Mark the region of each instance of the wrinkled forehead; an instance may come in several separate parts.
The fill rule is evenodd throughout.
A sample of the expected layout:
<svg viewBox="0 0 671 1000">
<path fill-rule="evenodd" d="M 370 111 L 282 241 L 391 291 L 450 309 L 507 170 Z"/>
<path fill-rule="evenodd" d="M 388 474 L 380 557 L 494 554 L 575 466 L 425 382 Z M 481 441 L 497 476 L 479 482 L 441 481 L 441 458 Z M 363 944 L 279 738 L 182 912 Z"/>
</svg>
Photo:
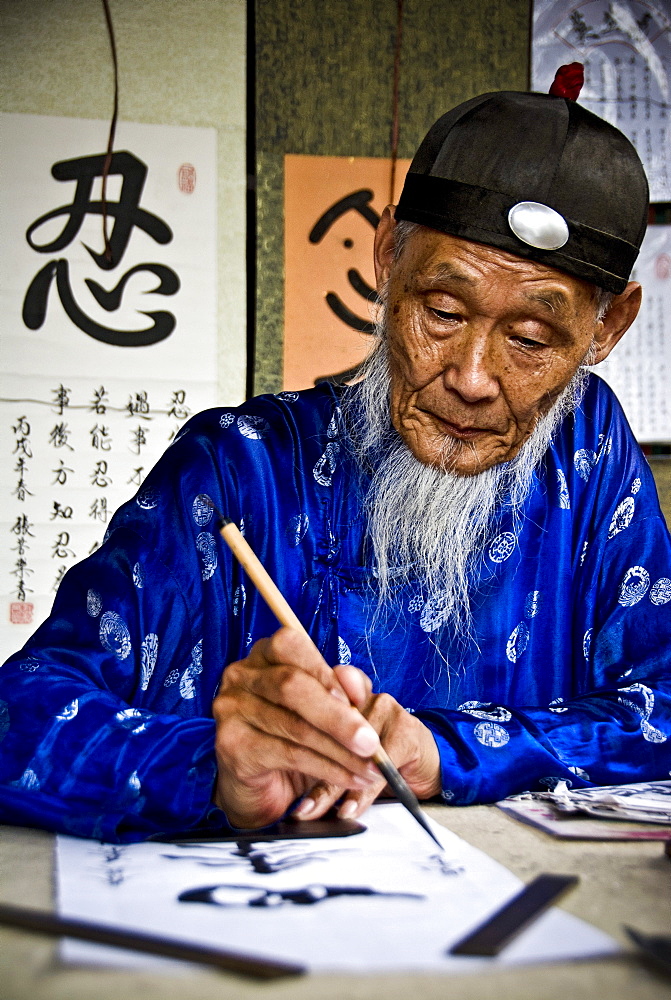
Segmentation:
<svg viewBox="0 0 671 1000">
<path fill-rule="evenodd" d="M 424 290 L 447 288 L 457 291 L 495 294 L 504 291 L 544 302 L 553 313 L 573 312 L 584 304 L 592 306 L 599 291 L 592 283 L 568 274 L 558 269 L 485 244 L 452 236 L 428 227 L 400 222 L 396 225 L 398 229 L 408 228 L 402 235 L 403 246 L 396 259 L 408 288 L 422 286 Z"/>
</svg>

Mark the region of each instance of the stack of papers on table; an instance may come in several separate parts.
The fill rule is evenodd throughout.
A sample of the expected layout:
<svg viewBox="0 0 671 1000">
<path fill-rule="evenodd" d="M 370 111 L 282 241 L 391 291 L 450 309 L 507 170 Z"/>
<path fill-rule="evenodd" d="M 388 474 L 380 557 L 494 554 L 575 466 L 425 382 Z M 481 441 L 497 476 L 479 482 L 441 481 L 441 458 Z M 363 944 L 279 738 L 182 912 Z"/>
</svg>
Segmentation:
<svg viewBox="0 0 671 1000">
<path fill-rule="evenodd" d="M 652 782 L 646 782 L 624 785 L 603 786 L 586 789 L 569 789 L 563 781 L 552 793 L 538 793 L 541 798 L 551 801 L 554 808 L 562 812 L 582 812 L 603 818 L 662 824 L 671 824 L 671 780 Z"/>
<path fill-rule="evenodd" d="M 560 782 L 553 791 L 528 793 L 511 797 L 496 804 L 507 814 L 560 838 L 602 840 L 671 840 L 671 780 L 623 785 L 603 786 L 586 789 L 570 789 L 565 782 Z"/>
</svg>

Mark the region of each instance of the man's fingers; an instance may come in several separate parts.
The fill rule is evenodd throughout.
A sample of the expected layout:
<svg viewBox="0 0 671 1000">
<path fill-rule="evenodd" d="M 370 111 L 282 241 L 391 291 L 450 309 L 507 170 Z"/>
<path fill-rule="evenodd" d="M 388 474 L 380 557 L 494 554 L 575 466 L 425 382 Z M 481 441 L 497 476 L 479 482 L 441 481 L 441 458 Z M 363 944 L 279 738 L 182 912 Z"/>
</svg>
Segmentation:
<svg viewBox="0 0 671 1000">
<path fill-rule="evenodd" d="M 340 819 L 355 819 L 362 815 L 378 797 L 385 784 L 384 779 L 381 779 L 380 783 L 374 787 L 357 791 L 349 791 L 344 797 L 337 810 L 337 814 Z"/>
<path fill-rule="evenodd" d="M 365 706 L 372 693 L 372 681 L 363 671 L 351 665 L 340 664 L 334 667 L 333 672 L 350 702 L 360 710 Z"/>
<path fill-rule="evenodd" d="M 322 782 L 314 786 L 303 798 L 291 815 L 300 820 L 310 820 L 317 819 L 323 816 L 342 798 L 342 802 L 337 806 L 337 816 L 342 819 L 349 819 L 361 815 L 378 797 L 387 783 L 378 771 L 376 777 L 366 787 L 356 790 L 326 784 Z"/>
<path fill-rule="evenodd" d="M 320 782 L 313 787 L 303 798 L 292 814 L 296 818 L 301 820 L 312 819 L 317 819 L 325 815 L 328 811 L 341 797 L 346 790 L 343 786 L 336 785 Z"/>
<path fill-rule="evenodd" d="M 225 762 L 225 772 L 228 779 L 240 784 L 253 786 L 256 780 L 265 780 L 268 774 L 275 771 L 295 772 L 309 776 L 316 782 L 322 782 L 343 788 L 366 788 L 378 779 L 372 767 L 354 756 L 350 758 L 359 773 L 355 773 L 344 763 L 310 746 L 293 742 L 271 733 L 256 729 L 240 719 L 217 737 L 217 753 Z"/>
<path fill-rule="evenodd" d="M 297 666 L 317 679 L 328 689 L 334 686 L 331 669 L 321 655 L 319 651 L 310 638 L 295 629 L 282 627 L 270 637 L 257 641 L 250 651 L 249 660 L 257 665 L 254 661 L 258 658 L 260 666 L 266 664 L 278 666 L 285 664 Z"/>
<path fill-rule="evenodd" d="M 265 735 L 292 745 L 307 748 L 347 769 L 348 773 L 364 777 L 376 774 L 375 770 L 366 757 L 349 750 L 344 744 L 307 719 L 280 705 L 266 701 L 246 691 L 238 691 L 233 698 L 223 694 L 218 696 L 214 708 L 215 719 L 221 715 L 227 717 L 227 725 L 218 729 L 217 746 L 226 759 L 243 759 L 256 766 L 256 755 L 254 741 Z M 240 740 L 251 743 L 249 747 L 241 745 Z M 316 778 L 323 776 L 307 772 Z M 347 712 L 355 712 L 349 707 Z"/>
<path fill-rule="evenodd" d="M 218 700 L 228 694 L 238 699 L 249 693 L 259 699 L 259 713 L 270 705 L 281 706 L 293 713 L 296 719 L 307 723 L 358 756 L 368 758 L 380 748 L 379 738 L 376 731 L 349 702 L 344 694 L 337 695 L 326 689 L 317 678 L 299 668 L 285 664 L 278 666 L 267 665 L 258 669 L 250 668 L 238 663 L 227 667 Z M 302 728 L 300 739 L 304 738 Z"/>
<path fill-rule="evenodd" d="M 388 693 L 381 693 L 372 697 L 366 707 L 366 717 L 380 734 L 382 744 L 394 763 L 417 796 L 421 799 L 429 798 L 441 791 L 440 757 L 435 739 L 430 729 L 415 716 L 404 709 Z"/>
</svg>

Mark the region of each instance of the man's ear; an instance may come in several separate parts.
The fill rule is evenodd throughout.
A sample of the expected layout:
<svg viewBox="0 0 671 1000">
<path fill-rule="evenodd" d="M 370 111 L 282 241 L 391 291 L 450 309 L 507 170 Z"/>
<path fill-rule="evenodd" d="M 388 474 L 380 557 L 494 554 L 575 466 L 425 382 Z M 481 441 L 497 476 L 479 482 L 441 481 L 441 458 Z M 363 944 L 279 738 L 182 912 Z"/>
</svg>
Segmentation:
<svg viewBox="0 0 671 1000">
<path fill-rule="evenodd" d="M 609 308 L 602 320 L 598 322 L 594 343 L 596 350 L 594 364 L 604 360 L 619 341 L 636 318 L 641 304 L 642 294 L 641 285 L 635 282 L 629 282 L 624 292 L 616 296 L 612 300 Z"/>
<path fill-rule="evenodd" d="M 394 217 L 394 206 L 388 205 L 384 210 L 375 234 L 374 253 L 374 259 L 377 291 L 380 293 L 386 284 L 394 258 L 394 229 L 396 224 Z"/>
</svg>

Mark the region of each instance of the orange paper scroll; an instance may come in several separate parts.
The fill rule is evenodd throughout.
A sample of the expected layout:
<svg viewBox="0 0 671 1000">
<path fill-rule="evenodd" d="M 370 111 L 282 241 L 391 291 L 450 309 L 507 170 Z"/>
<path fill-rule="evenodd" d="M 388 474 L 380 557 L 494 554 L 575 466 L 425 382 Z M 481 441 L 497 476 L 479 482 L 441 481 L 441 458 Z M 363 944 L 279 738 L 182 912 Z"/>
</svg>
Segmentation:
<svg viewBox="0 0 671 1000">
<path fill-rule="evenodd" d="M 377 158 L 331 157 L 287 155 L 285 159 L 285 283 L 284 388 L 293 390 L 312 386 L 317 378 L 337 374 L 352 368 L 365 357 L 371 345 L 370 329 L 375 313 L 373 254 L 374 231 L 388 199 L 390 176 L 390 160 Z M 410 160 L 397 161 L 395 201 L 399 195 Z"/>
</svg>

